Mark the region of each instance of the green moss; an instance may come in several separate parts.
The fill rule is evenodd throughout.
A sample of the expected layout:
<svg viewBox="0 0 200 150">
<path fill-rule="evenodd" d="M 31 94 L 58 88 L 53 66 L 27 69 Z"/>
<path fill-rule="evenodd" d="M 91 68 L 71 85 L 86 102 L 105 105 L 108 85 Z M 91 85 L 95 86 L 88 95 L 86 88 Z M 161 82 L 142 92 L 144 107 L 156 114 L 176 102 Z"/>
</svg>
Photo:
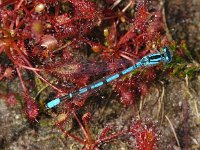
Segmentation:
<svg viewBox="0 0 200 150">
<path fill-rule="evenodd" d="M 196 73 L 200 71 L 200 67 L 195 66 L 191 66 L 193 67 L 190 67 L 184 70 L 185 75 L 188 75 L 189 77 L 193 77 Z"/>
<path fill-rule="evenodd" d="M 176 43 L 174 43 L 170 46 L 174 54 L 172 63 L 167 64 L 165 65 L 165 69 L 172 69 L 171 75 L 173 76 L 180 77 L 185 77 L 187 75 L 188 77 L 192 77 L 195 76 L 196 73 L 200 71 L 200 67 L 197 65 L 188 61 L 193 60 L 190 52 L 185 42 L 182 42 L 179 47 Z M 181 49 L 185 55 L 181 57 L 180 55 L 179 57 L 177 51 Z"/>
</svg>

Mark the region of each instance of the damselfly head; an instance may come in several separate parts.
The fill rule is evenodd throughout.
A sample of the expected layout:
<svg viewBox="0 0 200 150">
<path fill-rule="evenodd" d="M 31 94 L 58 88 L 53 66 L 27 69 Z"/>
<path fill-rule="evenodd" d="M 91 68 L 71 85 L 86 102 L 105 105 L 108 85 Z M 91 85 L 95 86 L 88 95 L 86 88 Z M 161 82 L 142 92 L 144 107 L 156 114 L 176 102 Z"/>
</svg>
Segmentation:
<svg viewBox="0 0 200 150">
<path fill-rule="evenodd" d="M 165 64 L 166 63 L 170 63 L 172 60 L 173 55 L 171 49 L 168 47 L 164 47 L 163 49 L 164 59 Z"/>
</svg>

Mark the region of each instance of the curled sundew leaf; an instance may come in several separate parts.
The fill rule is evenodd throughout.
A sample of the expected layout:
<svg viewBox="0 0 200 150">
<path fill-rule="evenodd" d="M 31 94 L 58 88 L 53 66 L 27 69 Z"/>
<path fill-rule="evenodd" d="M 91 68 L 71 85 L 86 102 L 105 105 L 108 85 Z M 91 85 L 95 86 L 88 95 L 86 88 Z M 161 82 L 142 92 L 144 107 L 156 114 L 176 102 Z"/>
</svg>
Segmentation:
<svg viewBox="0 0 200 150">
<path fill-rule="evenodd" d="M 88 113 L 85 113 L 82 117 L 83 122 L 86 124 L 88 124 L 92 116 L 90 112 L 86 112 Z"/>
<path fill-rule="evenodd" d="M 43 35 L 41 42 L 41 46 L 47 49 L 48 50 L 53 50 L 58 46 L 58 42 L 54 36 L 49 35 L 45 35 L 44 37 Z"/>
</svg>

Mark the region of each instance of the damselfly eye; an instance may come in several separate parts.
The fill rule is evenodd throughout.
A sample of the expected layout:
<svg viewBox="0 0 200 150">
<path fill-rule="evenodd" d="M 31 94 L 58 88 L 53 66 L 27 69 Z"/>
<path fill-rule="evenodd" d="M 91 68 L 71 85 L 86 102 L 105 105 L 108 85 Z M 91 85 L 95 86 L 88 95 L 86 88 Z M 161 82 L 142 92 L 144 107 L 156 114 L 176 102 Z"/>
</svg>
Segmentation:
<svg viewBox="0 0 200 150">
<path fill-rule="evenodd" d="M 170 63 L 172 60 L 173 55 L 171 49 L 168 47 L 164 47 L 163 49 L 165 61 L 164 59 L 165 64 L 166 63 Z"/>
</svg>

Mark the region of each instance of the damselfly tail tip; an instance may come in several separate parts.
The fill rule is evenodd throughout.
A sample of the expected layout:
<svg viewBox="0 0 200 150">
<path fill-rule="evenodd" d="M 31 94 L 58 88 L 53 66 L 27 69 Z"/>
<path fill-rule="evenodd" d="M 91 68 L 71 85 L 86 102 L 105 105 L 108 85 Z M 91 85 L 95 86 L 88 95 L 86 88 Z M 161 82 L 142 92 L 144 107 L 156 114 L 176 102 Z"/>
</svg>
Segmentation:
<svg viewBox="0 0 200 150">
<path fill-rule="evenodd" d="M 56 106 L 61 102 L 60 99 L 61 98 L 57 98 L 47 103 L 46 106 L 47 109 L 50 109 Z"/>
</svg>

